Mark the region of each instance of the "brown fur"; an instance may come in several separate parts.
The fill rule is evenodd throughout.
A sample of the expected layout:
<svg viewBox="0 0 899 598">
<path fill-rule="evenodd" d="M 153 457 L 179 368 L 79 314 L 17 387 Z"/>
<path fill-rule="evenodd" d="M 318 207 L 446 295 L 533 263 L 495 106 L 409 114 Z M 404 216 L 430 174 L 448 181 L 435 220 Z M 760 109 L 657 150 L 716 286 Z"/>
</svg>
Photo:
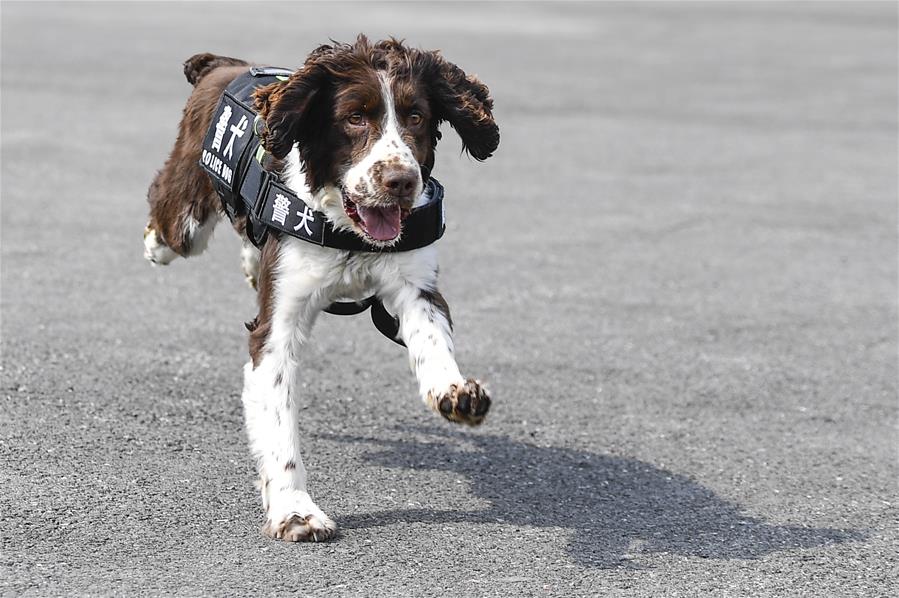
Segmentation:
<svg viewBox="0 0 899 598">
<path fill-rule="evenodd" d="M 448 304 L 440 292 L 435 289 L 433 290 L 423 290 L 420 291 L 422 298 L 431 303 L 433 307 L 445 317 L 452 331 L 453 328 L 453 324 Z"/>
<path fill-rule="evenodd" d="M 480 161 L 490 156 L 499 143 L 499 133 L 492 114 L 493 103 L 486 86 L 475 77 L 466 75 L 460 68 L 444 60 L 438 53 L 412 49 L 393 39 L 372 44 L 361 34 L 354 44 L 324 45 L 312 52 L 302 68 L 295 72 L 288 81 L 273 84 L 256 91 L 256 108 L 266 122 L 265 145 L 276 157 L 283 158 L 297 142 L 306 169 L 308 186 L 314 191 L 337 179 L 352 163 L 353 156 L 362 155 L 375 129 L 360 130 L 347 124 L 347 117 L 355 112 L 363 113 L 368 123 L 375 126 L 383 112 L 377 70 L 385 70 L 392 82 L 402 134 L 422 167 L 423 179 L 428 177 L 434 163 L 434 150 L 440 137 L 438 126 L 446 120 L 458 132 L 467 152 Z M 414 109 L 423 116 L 421 124 L 412 127 L 408 119 Z"/>
<path fill-rule="evenodd" d="M 228 57 L 220 56 L 209 53 L 201 53 L 191 57 L 184 62 L 184 75 L 190 84 L 195 85 L 208 73 L 217 68 L 225 66 L 246 66 L 248 63 L 242 60 Z"/>
<path fill-rule="evenodd" d="M 261 252 L 260 265 L 260 278 L 257 284 L 257 295 L 259 311 L 250 328 L 249 351 L 254 368 L 258 366 L 264 355 L 265 344 L 271 328 L 271 323 L 274 304 L 274 284 L 273 275 L 278 255 L 277 251 L 278 243 L 275 237 L 269 236 Z"/>
<path fill-rule="evenodd" d="M 148 192 L 148 199 L 150 206 L 149 228 L 155 229 L 163 242 L 180 255 L 187 256 L 191 250 L 191 241 L 187 227 L 190 217 L 202 224 L 220 211 L 220 201 L 212 186 L 208 176 L 199 165 L 203 140 L 222 92 L 230 81 L 247 70 L 246 66 L 225 66 L 206 72 L 198 82 L 184 109 L 175 145 L 163 168 L 158 172 Z"/>
</svg>

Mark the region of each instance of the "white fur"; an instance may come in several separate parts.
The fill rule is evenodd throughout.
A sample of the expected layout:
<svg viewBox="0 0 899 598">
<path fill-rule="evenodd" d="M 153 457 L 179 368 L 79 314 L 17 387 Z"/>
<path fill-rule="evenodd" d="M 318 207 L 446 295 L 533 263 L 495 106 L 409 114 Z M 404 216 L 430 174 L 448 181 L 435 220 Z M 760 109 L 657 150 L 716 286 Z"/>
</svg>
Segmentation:
<svg viewBox="0 0 899 598">
<path fill-rule="evenodd" d="M 247 282 L 252 288 L 256 288 L 259 275 L 260 259 L 260 251 L 247 239 L 244 237 L 241 250 L 241 266 Z"/>
<path fill-rule="evenodd" d="M 185 218 L 185 238 L 190 239 L 190 244 L 189 255 L 194 256 L 203 253 L 207 248 L 209 242 L 213 235 L 216 226 L 220 218 L 219 213 L 214 213 L 202 223 L 192 217 Z"/>
<path fill-rule="evenodd" d="M 186 238 L 190 239 L 190 249 L 188 255 L 193 256 L 198 255 L 205 251 L 212 236 L 219 219 L 219 214 L 214 214 L 202 223 L 191 216 L 184 218 L 184 229 Z M 180 255 L 162 241 L 157 231 L 148 225 L 144 232 L 144 257 L 154 265 L 167 265 Z"/>
<path fill-rule="evenodd" d="M 311 308 L 309 297 L 314 285 L 314 277 L 306 278 L 299 272 L 299 276 L 285 277 L 275 287 L 275 308 L 271 332 L 265 356 L 255 370 L 252 363 L 246 364 L 242 398 L 251 450 L 256 460 L 261 482 L 260 487 L 268 528 L 276 529 L 296 514 L 310 523 L 313 535 L 317 531 L 324 539 L 334 532 L 335 525 L 313 502 L 306 489 L 306 471 L 300 454 L 298 432 L 299 424 L 297 360 L 300 345 L 306 340 L 317 312 Z M 291 264 L 286 263 L 283 268 L 290 270 Z"/>
<path fill-rule="evenodd" d="M 400 333 L 408 349 L 410 367 L 417 378 L 419 385 L 419 392 L 423 401 L 434 407 L 433 402 L 453 385 L 461 386 L 466 383 L 455 361 L 450 325 L 445 316 L 432 304 L 421 296 L 420 287 L 404 279 L 382 290 L 382 295 L 394 313 L 399 314 L 401 328 Z"/>
<path fill-rule="evenodd" d="M 417 185 L 414 194 L 417 198 L 421 193 L 423 186 L 420 174 L 420 168 L 411 149 L 405 142 L 399 132 L 399 124 L 394 105 L 394 99 L 390 86 L 390 82 L 384 73 L 378 73 L 381 87 L 382 101 L 386 108 L 381 123 L 382 135 L 363 159 L 348 170 L 344 178 L 344 188 L 353 193 L 360 193 L 366 195 L 376 195 L 377 191 L 375 181 L 373 177 L 373 166 L 379 162 L 394 163 L 399 167 L 418 173 Z"/>
<path fill-rule="evenodd" d="M 243 400 L 251 449 L 257 460 L 268 526 L 276 530 L 294 514 L 307 519 L 307 524 L 325 537 L 334 531 L 334 525 L 309 497 L 299 446 L 299 381 L 298 356 L 320 310 L 337 299 L 361 299 L 376 293 L 401 320 L 400 334 L 409 348 L 410 365 L 418 380 L 421 398 L 426 401 L 449 392 L 452 385 L 465 384 L 454 359 L 450 326 L 445 316 L 423 297 L 421 291 L 437 289 L 437 251 L 434 245 L 408 252 L 388 253 L 349 252 L 319 246 L 283 235 L 280 241 L 274 275 L 272 324 L 262 359 L 255 370 L 250 362 L 246 365 Z M 327 187 L 308 199 L 311 208 L 324 212 L 334 224 L 347 220 L 339 190 Z M 295 148 L 288 160 L 284 180 L 297 194 L 307 192 Z M 289 463 L 296 464 L 296 469 L 286 469 Z"/>
<path fill-rule="evenodd" d="M 144 233 L 144 256 L 153 266 L 162 265 L 166 265 L 179 256 L 178 254 L 160 240 L 156 230 L 147 228 Z"/>
</svg>

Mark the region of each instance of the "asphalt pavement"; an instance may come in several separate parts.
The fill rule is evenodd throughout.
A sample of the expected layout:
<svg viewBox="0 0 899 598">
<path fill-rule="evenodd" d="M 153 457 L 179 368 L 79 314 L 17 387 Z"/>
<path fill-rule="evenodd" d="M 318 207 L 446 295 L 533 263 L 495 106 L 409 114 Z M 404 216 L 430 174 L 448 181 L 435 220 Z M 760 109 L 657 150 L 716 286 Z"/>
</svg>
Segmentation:
<svg viewBox="0 0 899 598">
<path fill-rule="evenodd" d="M 620 4 L 348 4 L 2 3 L 2 381 L 0 395 L 0 593 L 13 596 L 706 596 L 895 596 L 899 574 L 897 398 L 897 12 L 896 3 Z M 403 350 L 379 336 L 366 317 L 323 316 L 303 357 L 303 452 L 315 501 L 341 526 L 340 538 L 326 544 L 286 544 L 266 539 L 242 422 L 241 368 L 247 357 L 244 322 L 254 316 L 255 301 L 240 272 L 238 239 L 222 226 L 206 255 L 153 269 L 141 258 L 146 189 L 170 148 L 189 85 L 180 73 L 182 60 L 204 50 L 292 68 L 327 38 L 349 41 L 359 32 L 435 49 L 491 86 L 502 140 L 496 156 L 482 164 L 466 158 L 447 127 L 434 174 L 446 186 L 448 232 L 440 243 L 442 288 L 454 314 L 458 358 L 465 374 L 486 380 L 494 395 L 493 411 L 481 429 L 460 429 L 444 422 L 419 403 Z"/>
</svg>

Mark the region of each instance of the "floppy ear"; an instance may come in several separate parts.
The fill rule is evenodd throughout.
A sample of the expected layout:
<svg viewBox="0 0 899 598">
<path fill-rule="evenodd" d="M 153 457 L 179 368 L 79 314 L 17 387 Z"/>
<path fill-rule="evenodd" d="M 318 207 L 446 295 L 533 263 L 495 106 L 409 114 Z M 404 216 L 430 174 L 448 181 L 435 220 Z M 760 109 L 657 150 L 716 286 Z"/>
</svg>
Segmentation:
<svg viewBox="0 0 899 598">
<path fill-rule="evenodd" d="M 324 66 L 312 58 L 303 68 L 292 74 L 288 80 L 263 87 L 257 90 L 254 95 L 256 109 L 265 121 L 266 129 L 261 135 L 264 147 L 276 158 L 283 159 L 290 151 L 296 142 L 303 143 L 305 139 L 310 137 L 310 129 L 318 129 L 323 123 L 317 123 L 313 115 L 318 98 L 326 93 L 329 81 L 329 72 Z"/>
<path fill-rule="evenodd" d="M 499 145 L 499 130 L 492 113 L 493 101 L 488 88 L 474 76 L 468 75 L 457 66 L 447 61 L 436 51 L 418 53 L 413 68 L 420 71 L 424 82 L 429 91 L 434 117 L 434 146 L 440 135 L 436 128 L 443 120 L 448 121 L 460 136 L 465 150 L 477 160 L 484 160 L 492 155 Z"/>
</svg>

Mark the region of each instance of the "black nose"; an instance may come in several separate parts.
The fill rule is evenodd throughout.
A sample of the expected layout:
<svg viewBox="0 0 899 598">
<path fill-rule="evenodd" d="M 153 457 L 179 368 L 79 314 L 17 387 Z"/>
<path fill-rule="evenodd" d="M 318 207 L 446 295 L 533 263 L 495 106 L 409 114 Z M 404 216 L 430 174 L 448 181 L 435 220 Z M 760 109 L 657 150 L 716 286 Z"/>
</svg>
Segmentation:
<svg viewBox="0 0 899 598">
<path fill-rule="evenodd" d="M 385 172 L 382 178 L 382 183 L 389 194 L 398 197 L 404 197 L 410 195 L 414 190 L 418 180 L 417 172 L 406 169 L 390 169 Z"/>
</svg>

